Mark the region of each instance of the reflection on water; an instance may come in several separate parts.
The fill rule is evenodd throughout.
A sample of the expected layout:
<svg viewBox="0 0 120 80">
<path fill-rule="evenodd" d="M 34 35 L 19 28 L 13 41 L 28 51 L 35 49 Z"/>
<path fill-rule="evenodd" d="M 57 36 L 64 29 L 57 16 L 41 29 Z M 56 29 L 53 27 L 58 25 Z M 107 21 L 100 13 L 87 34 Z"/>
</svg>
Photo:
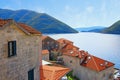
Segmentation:
<svg viewBox="0 0 120 80">
<path fill-rule="evenodd" d="M 74 42 L 74 45 L 78 46 L 79 48 L 89 52 L 91 54 L 97 56 L 106 60 L 108 60 L 116 64 L 115 67 L 120 68 L 120 35 L 105 34 L 95 33 L 84 33 L 80 32 L 82 33 L 72 34 L 58 34 L 48 35 L 51 37 L 55 39 L 64 38 L 68 39 Z"/>
</svg>

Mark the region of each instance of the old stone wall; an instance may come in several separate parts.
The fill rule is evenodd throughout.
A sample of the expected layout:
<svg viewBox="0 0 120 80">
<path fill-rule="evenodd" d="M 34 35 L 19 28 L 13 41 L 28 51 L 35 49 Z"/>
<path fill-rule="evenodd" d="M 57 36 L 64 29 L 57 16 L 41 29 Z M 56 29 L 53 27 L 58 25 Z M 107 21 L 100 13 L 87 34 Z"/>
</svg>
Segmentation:
<svg viewBox="0 0 120 80">
<path fill-rule="evenodd" d="M 86 67 L 80 65 L 80 59 L 75 57 L 64 55 L 62 55 L 64 63 L 64 65 L 72 69 L 73 71 L 73 75 L 74 75 L 80 79 L 81 80 L 113 80 L 113 73 L 114 71 L 113 72 L 114 68 L 113 66 L 102 71 L 98 72 L 94 70 L 92 70 Z"/>
<path fill-rule="evenodd" d="M 32 69 L 34 69 L 34 80 L 40 80 L 39 68 L 41 64 L 40 65 L 41 53 L 41 45 L 42 45 L 41 41 L 40 36 L 38 36 L 28 35 L 19 29 L 16 24 L 13 23 L 9 26 L 7 26 L 2 29 L 0 29 L 0 80 L 28 80 L 28 71 Z M 17 47 L 17 52 L 15 56 L 9 57 L 8 56 L 8 41 L 16 41 Z"/>
</svg>

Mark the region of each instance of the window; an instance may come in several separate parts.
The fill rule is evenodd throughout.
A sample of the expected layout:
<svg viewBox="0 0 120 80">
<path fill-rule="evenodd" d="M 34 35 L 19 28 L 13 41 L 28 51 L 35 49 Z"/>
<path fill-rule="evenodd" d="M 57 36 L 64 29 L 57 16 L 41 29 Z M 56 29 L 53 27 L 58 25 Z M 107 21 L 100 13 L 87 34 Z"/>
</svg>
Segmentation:
<svg viewBox="0 0 120 80">
<path fill-rule="evenodd" d="M 8 44 L 8 57 L 15 56 L 16 54 L 16 41 L 9 41 Z"/>
<path fill-rule="evenodd" d="M 72 60 L 70 60 L 70 63 L 72 63 Z"/>
<path fill-rule="evenodd" d="M 34 69 L 33 69 L 29 71 L 28 72 L 28 80 L 34 80 Z"/>
</svg>

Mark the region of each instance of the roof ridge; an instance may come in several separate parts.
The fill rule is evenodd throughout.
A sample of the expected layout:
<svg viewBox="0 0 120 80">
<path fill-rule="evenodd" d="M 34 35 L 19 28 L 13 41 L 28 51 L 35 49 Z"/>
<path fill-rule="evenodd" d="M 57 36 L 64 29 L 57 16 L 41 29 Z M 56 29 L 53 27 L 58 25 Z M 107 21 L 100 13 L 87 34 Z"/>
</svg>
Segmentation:
<svg viewBox="0 0 120 80">
<path fill-rule="evenodd" d="M 98 71 L 100 71 L 97 65 L 95 60 L 91 54 L 91 58 L 93 59 L 93 63 L 94 62 L 96 67 Z"/>
</svg>

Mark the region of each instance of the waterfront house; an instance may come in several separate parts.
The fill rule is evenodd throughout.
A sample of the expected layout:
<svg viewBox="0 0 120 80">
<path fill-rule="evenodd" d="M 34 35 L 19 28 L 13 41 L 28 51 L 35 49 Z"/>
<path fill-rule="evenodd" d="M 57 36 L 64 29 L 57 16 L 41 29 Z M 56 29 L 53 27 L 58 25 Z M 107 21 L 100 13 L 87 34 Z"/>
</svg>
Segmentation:
<svg viewBox="0 0 120 80">
<path fill-rule="evenodd" d="M 27 25 L 22 23 L 18 23 L 11 19 L 5 19 L 7 20 L 0 19 L 0 80 L 40 80 L 40 76 L 39 72 L 41 64 L 41 52 L 42 44 L 41 33 Z"/>
<path fill-rule="evenodd" d="M 64 50 L 64 47 L 62 51 L 62 56 L 58 58 L 62 58 L 65 66 L 66 66 L 72 69 L 73 71 L 73 75 L 77 77 L 81 80 L 113 80 L 114 69 L 114 65 L 113 63 L 102 59 L 95 56 L 91 55 L 87 52 L 83 50 L 74 49 L 74 48 L 75 47 L 71 48 L 72 46 L 67 49 L 66 50 L 66 46 Z"/>
</svg>

